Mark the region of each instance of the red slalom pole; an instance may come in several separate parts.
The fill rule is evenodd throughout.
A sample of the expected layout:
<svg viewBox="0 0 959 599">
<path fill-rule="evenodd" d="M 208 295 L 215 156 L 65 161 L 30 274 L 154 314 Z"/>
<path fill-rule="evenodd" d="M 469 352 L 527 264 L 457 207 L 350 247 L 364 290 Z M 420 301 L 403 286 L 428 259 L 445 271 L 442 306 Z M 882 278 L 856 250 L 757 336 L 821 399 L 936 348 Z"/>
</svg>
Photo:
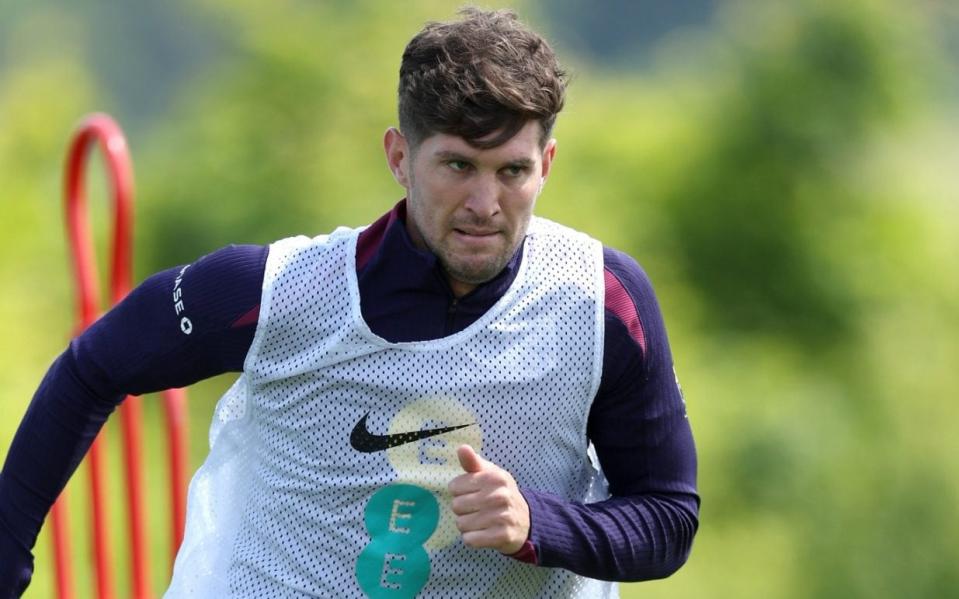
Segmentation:
<svg viewBox="0 0 959 599">
<path fill-rule="evenodd" d="M 82 121 L 71 141 L 65 170 L 65 194 L 67 229 L 77 289 L 77 321 L 74 333 L 78 334 L 95 321 L 99 311 L 98 280 L 84 190 L 85 168 L 89 155 L 96 146 L 103 152 L 112 190 L 114 223 L 111 253 L 110 289 L 110 305 L 120 302 L 131 290 L 133 176 L 127 143 L 118 125 L 106 114 L 93 114 Z M 150 599 L 148 559 L 144 506 L 141 405 L 138 397 L 128 395 L 120 407 L 132 576 L 130 596 L 136 599 Z M 187 488 L 186 393 L 182 388 L 163 391 L 168 451 L 172 558 L 176 556 L 184 534 Z M 113 560 L 109 541 L 105 499 L 101 434 L 94 441 L 89 451 L 91 503 L 97 598 L 114 599 Z M 57 596 L 61 599 L 72 599 L 74 595 L 68 533 L 66 504 L 62 494 L 51 511 Z"/>
<path fill-rule="evenodd" d="M 51 519 L 54 547 L 55 581 L 56 596 L 61 599 L 73 599 L 74 595 L 72 591 L 73 587 L 71 564 L 69 560 L 70 550 L 66 505 L 64 492 L 53 505 L 51 512 Z"/>
<path fill-rule="evenodd" d="M 91 151 L 98 144 L 104 156 L 112 189 L 114 225 L 111 254 L 110 289 L 111 304 L 119 303 L 131 288 L 132 195 L 133 191 L 132 167 L 125 138 L 118 125 L 106 114 L 94 114 L 83 120 L 73 138 L 68 154 L 65 177 L 67 231 L 70 243 L 78 294 L 77 334 L 93 323 L 98 314 L 99 298 L 97 280 L 84 186 L 84 168 Z M 141 455 L 142 437 L 139 399 L 131 396 L 126 398 L 120 408 L 124 445 L 131 553 L 133 562 L 133 597 L 149 598 L 146 548 L 143 519 L 143 492 Z M 113 563 L 107 529 L 103 467 L 99 435 L 90 450 L 91 500 L 93 515 L 93 536 L 97 594 L 100 599 L 113 599 L 115 595 L 112 573 Z M 57 562 L 58 580 L 63 565 Z"/>
<path fill-rule="evenodd" d="M 163 396 L 167 427 L 167 440 L 169 455 L 169 481 L 171 513 L 171 568 L 183 539 L 185 524 L 188 472 L 187 433 L 186 393 L 183 389 L 171 389 L 163 392 Z"/>
</svg>

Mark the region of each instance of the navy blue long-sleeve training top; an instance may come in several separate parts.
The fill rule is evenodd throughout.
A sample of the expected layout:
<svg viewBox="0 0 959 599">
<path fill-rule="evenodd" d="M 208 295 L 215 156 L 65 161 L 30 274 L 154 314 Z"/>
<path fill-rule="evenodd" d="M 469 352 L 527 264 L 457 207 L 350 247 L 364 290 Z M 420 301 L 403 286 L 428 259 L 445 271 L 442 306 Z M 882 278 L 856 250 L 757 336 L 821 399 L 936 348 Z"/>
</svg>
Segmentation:
<svg viewBox="0 0 959 599">
<path fill-rule="evenodd" d="M 255 331 L 268 246 L 229 246 L 202 258 L 188 267 L 175 267 L 152 276 L 69 345 L 51 367 L 37 391 L 16 434 L 0 476 L 0 597 L 16 597 L 26 587 L 33 570 L 31 551 L 44 518 L 107 417 L 125 397 L 189 384 L 224 372 L 240 372 Z M 634 259 L 605 247 L 605 342 L 601 385 L 589 413 L 587 432 L 609 483 L 610 499 L 593 504 L 571 503 L 535 489 L 521 489 L 531 511 L 530 539 L 515 557 L 545 567 L 562 567 L 588 577 L 625 581 L 667 577 L 686 561 L 698 524 L 695 450 L 660 311 L 649 280 Z M 490 308 L 511 285 L 522 259 L 522 246 L 499 276 L 456 299 L 434 254 L 415 248 L 405 229 L 405 201 L 363 231 L 356 250 L 362 315 L 374 333 L 392 342 L 428 340 L 451 335 L 469 326 Z M 174 287 L 181 290 L 178 299 L 170 296 Z M 180 332 L 189 323 L 190 335 Z"/>
</svg>

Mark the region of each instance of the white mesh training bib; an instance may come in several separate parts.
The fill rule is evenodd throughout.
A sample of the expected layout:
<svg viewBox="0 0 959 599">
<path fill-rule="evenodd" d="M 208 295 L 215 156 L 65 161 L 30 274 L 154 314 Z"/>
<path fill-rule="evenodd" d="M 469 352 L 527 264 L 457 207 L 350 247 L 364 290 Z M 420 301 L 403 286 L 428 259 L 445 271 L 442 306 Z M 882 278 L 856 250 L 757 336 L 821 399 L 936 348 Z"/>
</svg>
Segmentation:
<svg viewBox="0 0 959 599">
<path fill-rule="evenodd" d="M 599 241 L 542 219 L 532 219 L 521 267 L 508 292 L 481 318 L 458 334 L 425 342 L 390 343 L 372 333 L 362 318 L 355 269 L 356 230 L 339 229 L 328 236 L 290 238 L 270 246 L 257 330 L 241 376 L 219 402 L 210 433 L 211 453 L 190 484 L 186 533 L 166 598 L 439 598 L 616 597 L 616 585 L 580 577 L 565 570 L 531 566 L 487 549 L 471 549 L 462 543 L 449 509 L 448 482 L 461 473 L 455 448 L 467 442 L 485 458 L 508 470 L 522 487 L 546 491 L 569 500 L 590 501 L 605 497 L 601 476 L 587 455 L 586 418 L 601 377 L 604 320 L 602 247 Z"/>
</svg>

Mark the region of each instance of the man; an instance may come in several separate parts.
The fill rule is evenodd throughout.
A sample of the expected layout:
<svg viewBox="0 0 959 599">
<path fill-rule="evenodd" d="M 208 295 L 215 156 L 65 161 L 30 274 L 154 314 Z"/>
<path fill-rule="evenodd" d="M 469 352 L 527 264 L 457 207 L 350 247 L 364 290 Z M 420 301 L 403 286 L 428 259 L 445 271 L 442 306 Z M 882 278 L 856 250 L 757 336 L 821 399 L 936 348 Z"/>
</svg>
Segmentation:
<svg viewBox="0 0 959 599">
<path fill-rule="evenodd" d="M 551 170 L 557 144 L 550 134 L 567 85 L 549 45 L 508 13 L 468 9 L 459 22 L 428 24 L 409 44 L 401 59 L 398 128 L 385 132 L 386 162 L 407 198 L 367 228 L 283 240 L 266 247 L 230 246 L 188 265 L 154 275 L 75 341 L 50 369 L 29 408 L 0 475 L 0 579 L 6 596 L 17 596 L 32 575 L 31 549 L 45 514 L 105 419 L 124 395 L 183 385 L 229 370 L 243 373 L 218 405 L 211 431 L 211 453 L 191 483 L 186 538 L 177 559 L 168 597 L 566 597 L 610 597 L 618 593 L 612 582 L 666 577 L 685 562 L 698 522 L 694 447 L 659 310 L 647 279 L 634 260 L 566 227 L 532 217 L 533 206 Z M 172 311 L 172 289 L 178 289 L 184 308 Z"/>
</svg>

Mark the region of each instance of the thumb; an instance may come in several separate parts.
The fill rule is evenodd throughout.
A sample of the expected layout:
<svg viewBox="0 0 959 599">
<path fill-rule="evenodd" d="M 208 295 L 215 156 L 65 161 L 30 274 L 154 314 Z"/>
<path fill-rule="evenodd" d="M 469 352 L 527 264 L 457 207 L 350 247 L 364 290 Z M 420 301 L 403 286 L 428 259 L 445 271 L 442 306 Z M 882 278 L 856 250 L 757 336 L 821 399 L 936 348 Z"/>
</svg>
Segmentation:
<svg viewBox="0 0 959 599">
<path fill-rule="evenodd" d="M 482 470 L 484 461 L 475 451 L 470 445 L 462 445 L 457 448 L 457 456 L 460 464 L 464 471 L 468 473 L 475 473 Z"/>
</svg>

